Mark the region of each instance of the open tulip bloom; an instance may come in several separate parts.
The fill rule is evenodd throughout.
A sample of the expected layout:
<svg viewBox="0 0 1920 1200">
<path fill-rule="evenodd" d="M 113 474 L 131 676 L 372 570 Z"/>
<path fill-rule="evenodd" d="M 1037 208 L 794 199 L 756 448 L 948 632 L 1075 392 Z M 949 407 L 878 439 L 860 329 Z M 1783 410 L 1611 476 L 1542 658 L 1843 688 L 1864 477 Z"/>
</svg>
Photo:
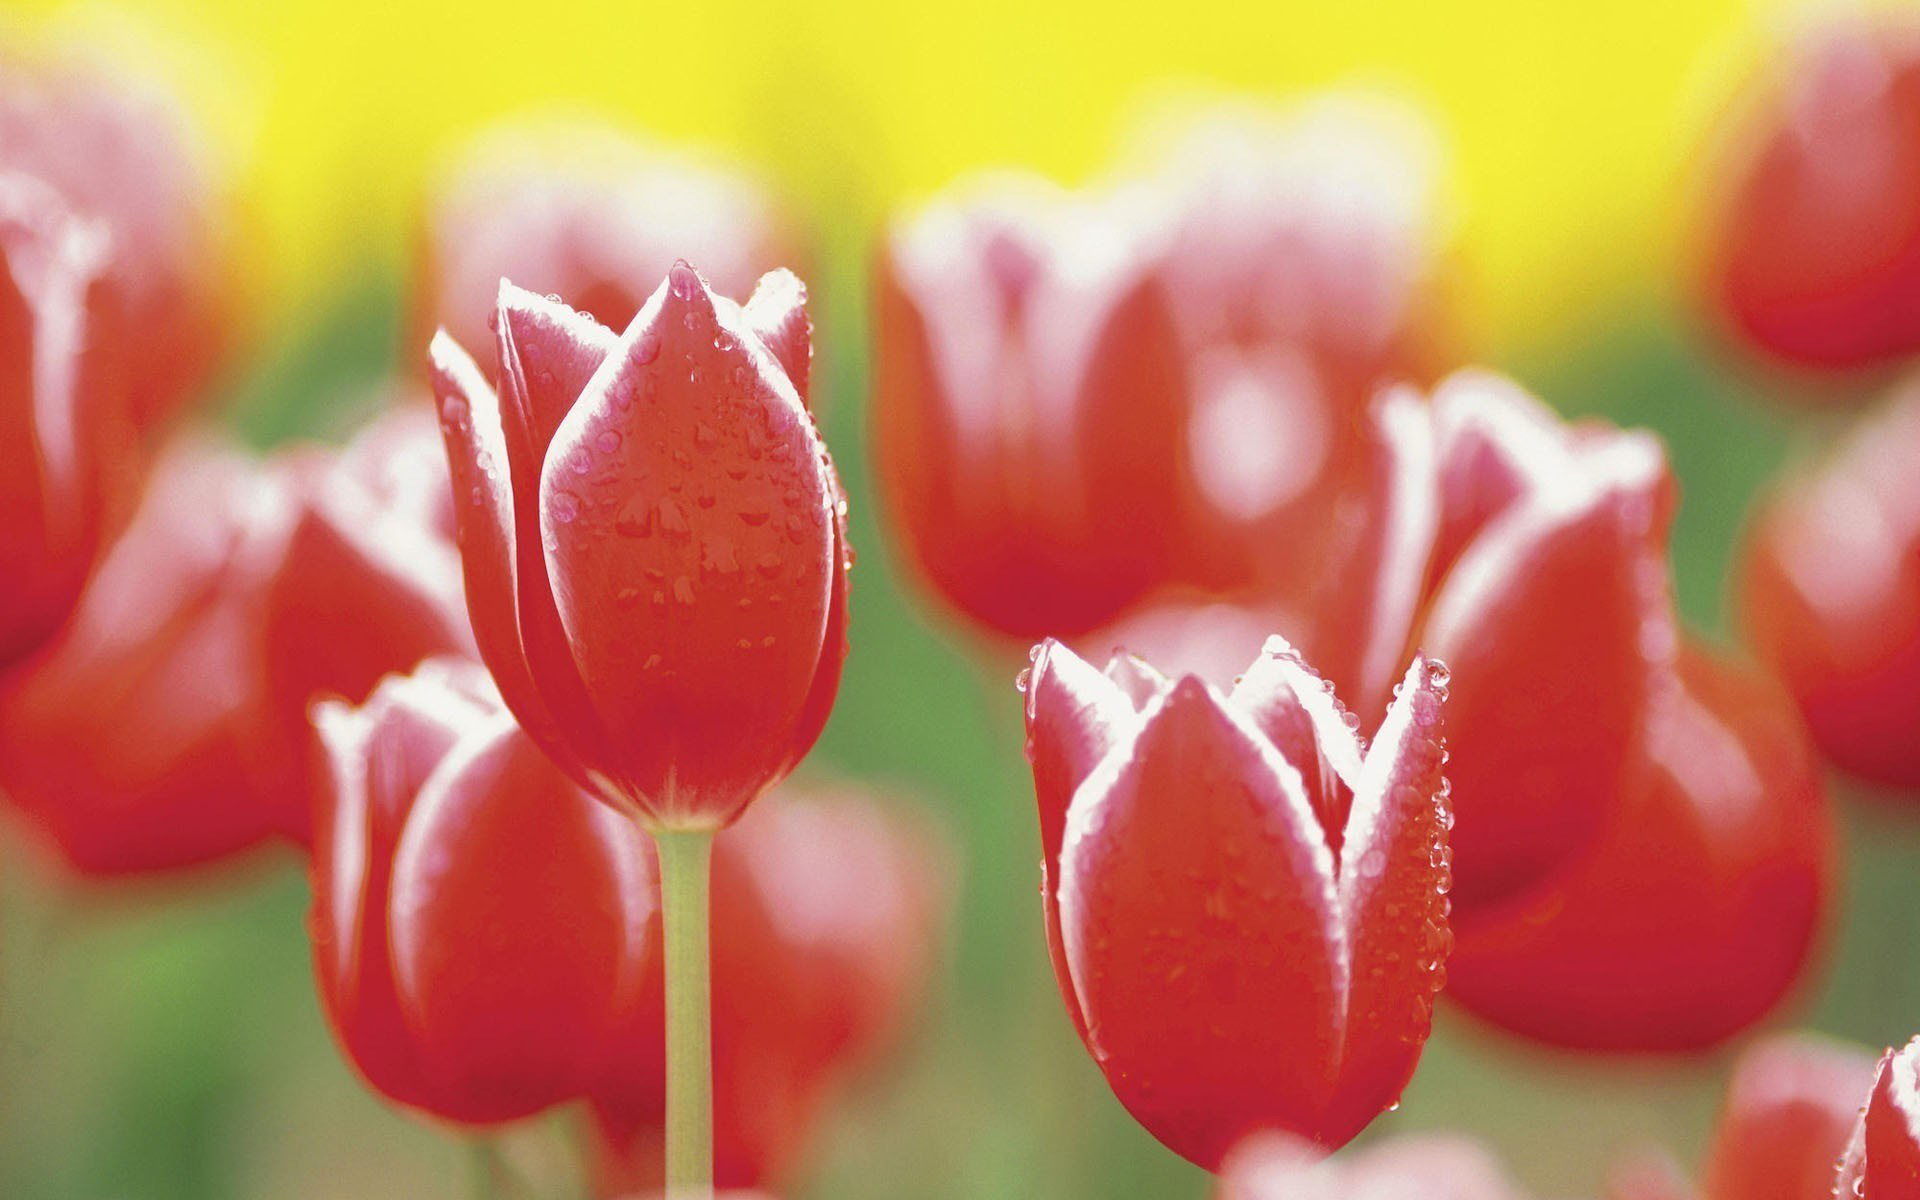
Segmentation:
<svg viewBox="0 0 1920 1200">
<path fill-rule="evenodd" d="M 1451 875 L 1441 716 L 1448 676 L 1439 664 L 1416 656 L 1371 747 L 1363 745 L 1327 686 L 1277 638 L 1226 695 L 1193 676 L 1170 681 L 1136 658 L 1117 655 L 1104 674 L 1055 641 L 1042 644 L 1026 680 L 1027 722 L 1043 845 L 1043 910 L 1056 969 L 1073 1022 L 1124 1106 L 1165 1145 L 1210 1170 L 1242 1136 L 1277 1127 L 1331 1146 L 1341 1145 L 1399 1099 L 1429 1033 L 1433 997 L 1445 981 Z"/>
<path fill-rule="evenodd" d="M 837 690 L 845 643 L 847 556 L 840 485 L 804 402 L 812 347 L 803 285 L 785 270 L 768 274 L 746 306 L 718 296 L 682 261 L 619 336 L 563 303 L 501 283 L 494 320 L 497 392 L 470 356 L 442 332 L 429 353 L 452 468 L 469 607 L 479 648 L 509 709 L 556 764 L 591 794 L 636 818 L 659 842 L 668 967 L 668 1186 L 706 1187 L 712 1157 L 705 892 L 712 835 L 793 768 L 819 734 Z"/>
</svg>

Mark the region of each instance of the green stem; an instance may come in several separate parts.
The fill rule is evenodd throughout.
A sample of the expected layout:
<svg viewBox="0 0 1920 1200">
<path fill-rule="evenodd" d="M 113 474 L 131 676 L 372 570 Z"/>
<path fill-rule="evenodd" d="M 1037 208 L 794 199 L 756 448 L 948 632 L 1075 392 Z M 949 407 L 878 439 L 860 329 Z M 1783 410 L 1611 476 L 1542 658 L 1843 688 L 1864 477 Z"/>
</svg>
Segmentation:
<svg viewBox="0 0 1920 1200">
<path fill-rule="evenodd" d="M 501 1185 L 501 1167 L 498 1149 L 490 1138 L 482 1136 L 473 1140 L 470 1153 L 472 1186 L 470 1195 L 476 1200 L 501 1200 L 503 1192 Z"/>
<path fill-rule="evenodd" d="M 664 831 L 654 834 L 659 856 L 664 936 L 666 1035 L 666 1185 L 670 1200 L 705 1200 L 712 1195 L 713 1129 L 709 957 L 709 881 L 713 831 Z"/>
</svg>

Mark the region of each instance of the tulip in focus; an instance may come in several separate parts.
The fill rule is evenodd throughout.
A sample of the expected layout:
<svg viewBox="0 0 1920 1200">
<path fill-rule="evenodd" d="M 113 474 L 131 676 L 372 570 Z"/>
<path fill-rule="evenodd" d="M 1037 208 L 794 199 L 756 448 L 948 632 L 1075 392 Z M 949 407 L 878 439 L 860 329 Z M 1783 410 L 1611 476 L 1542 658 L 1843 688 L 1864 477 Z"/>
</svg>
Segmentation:
<svg viewBox="0 0 1920 1200">
<path fill-rule="evenodd" d="M 1920 354 L 1920 120 L 1920 28 L 1907 18 L 1873 20 L 1849 15 L 1790 48 L 1754 89 L 1747 105 L 1729 125 L 1707 186 L 1714 189 L 1705 226 L 1704 289 L 1713 314 L 1745 342 L 1790 364 L 1831 370 L 1881 367 Z"/>
<path fill-rule="evenodd" d="M 507 278 L 534 292 L 564 296 L 575 308 L 613 329 L 625 328 L 678 258 L 693 260 L 722 295 L 747 294 L 763 274 L 795 259 L 785 223 L 766 195 L 745 175 L 680 159 L 598 123 L 555 119 L 510 124 L 490 130 L 465 147 L 443 175 L 426 214 L 419 321 L 422 341 L 439 325 L 461 345 L 478 350 L 492 342 L 490 326 L 499 279 Z M 486 353 L 481 362 L 490 370 L 494 359 Z"/>
<path fill-rule="evenodd" d="M 277 833 L 304 842 L 308 836 L 309 704 L 326 695 L 362 698 L 380 676 L 435 654 L 472 653 L 459 598 L 458 566 L 445 521 L 446 476 L 428 415 L 397 413 L 377 423 L 337 456 L 309 448 L 284 451 L 262 465 L 195 439 L 184 439 L 164 456 L 126 533 L 111 547 L 68 629 L 0 694 L 0 787 L 82 872 L 106 875 L 184 866 L 221 857 Z"/>
<path fill-rule="evenodd" d="M 1416 657 L 1371 746 L 1363 745 L 1330 692 L 1291 650 L 1276 640 L 1227 694 L 1192 676 L 1170 681 L 1138 660 L 1119 655 L 1103 675 L 1058 642 L 1040 646 L 1026 686 L 1028 735 L 1041 823 L 1043 914 L 1060 985 L 1075 1025 L 1123 1105 L 1167 1147 L 1211 1170 L 1240 1138 L 1269 1126 L 1338 1147 L 1398 1100 L 1424 1045 L 1449 950 L 1450 824 L 1440 727 L 1448 677 L 1438 664 Z"/>
<path fill-rule="evenodd" d="M 1740 607 L 1755 649 L 1794 695 L 1823 754 L 1841 768 L 1871 782 L 1920 790 L 1920 740 L 1914 734 L 1920 710 L 1920 477 L 1913 468 L 1920 449 L 1920 379 L 1901 385 L 1881 412 L 1868 416 L 1825 461 L 1782 482 L 1759 509 L 1749 528 L 1740 576 Z"/>
<path fill-rule="evenodd" d="M 620 336 L 565 305 L 502 283 L 492 324 L 498 392 L 451 336 L 437 335 L 430 351 L 456 496 L 469 609 L 480 649 L 510 709 L 573 780 L 656 829 L 710 831 L 730 823 L 809 749 L 831 710 L 845 648 L 847 554 L 840 487 L 801 393 L 811 352 L 804 287 L 784 270 L 767 276 L 745 307 L 713 294 L 694 270 L 681 262 Z"/>
</svg>

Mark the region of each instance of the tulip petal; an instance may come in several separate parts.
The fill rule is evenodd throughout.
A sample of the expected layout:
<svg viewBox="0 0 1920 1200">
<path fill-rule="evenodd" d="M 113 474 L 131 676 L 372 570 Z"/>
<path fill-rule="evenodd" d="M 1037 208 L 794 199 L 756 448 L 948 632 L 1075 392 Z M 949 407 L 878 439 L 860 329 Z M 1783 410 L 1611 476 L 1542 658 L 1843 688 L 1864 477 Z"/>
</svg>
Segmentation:
<svg viewBox="0 0 1920 1200">
<path fill-rule="evenodd" d="M 1334 696 L 1332 685 L 1318 676 L 1282 638 L 1270 637 L 1257 660 L 1236 682 L 1228 699 L 1268 738 L 1282 759 L 1299 767 L 1307 793 L 1337 861 L 1340 856 L 1353 790 L 1361 775 L 1363 747 L 1344 708 Z"/>
<path fill-rule="evenodd" d="M 1873 1087 L 1836 1174 L 1835 1196 L 1873 1200 L 1920 1200 L 1920 1038 L 1898 1051 L 1889 1050 L 1880 1061 Z"/>
<path fill-rule="evenodd" d="M 513 464 L 515 478 L 535 478 L 554 435 L 586 385 L 618 343 L 617 334 L 561 302 L 531 293 L 501 280 L 495 322 L 500 377 L 499 392 L 503 413 L 508 418 L 508 449 L 522 458 Z"/>
<path fill-rule="evenodd" d="M 1348 950 L 1337 912 L 1331 856 L 1295 772 L 1257 733 L 1241 724 L 1203 682 L 1187 676 L 1149 709 L 1132 743 L 1108 756 L 1075 794 L 1061 855 L 1060 916 L 1067 962 L 1088 1029 L 1086 1041 L 1122 1103 L 1164 1144 L 1203 1166 L 1213 1168 L 1239 1138 L 1268 1125 L 1303 1133 L 1316 1131 L 1338 1051 Z"/>
<path fill-rule="evenodd" d="M 1452 883 L 1448 835 L 1451 819 L 1445 779 L 1442 710 L 1448 692 L 1445 668 L 1416 656 L 1365 759 L 1354 794 L 1339 877 L 1339 896 L 1352 962 L 1339 1081 L 1321 1130 L 1330 1145 L 1344 1142 L 1397 1100 L 1415 1067 L 1430 1030 L 1434 998 L 1445 982 L 1445 962 L 1452 949 L 1448 896 Z"/>
<path fill-rule="evenodd" d="M 1059 856 L 1069 808 L 1077 787 L 1109 753 L 1128 739 L 1139 720 L 1135 706 L 1118 686 L 1063 644 L 1050 639 L 1038 646 L 1026 684 L 1027 752 L 1034 776 L 1042 848 L 1041 889 L 1044 925 L 1050 957 L 1071 1019 L 1083 1038 L 1087 1030 L 1067 966 L 1058 910 Z"/>
<path fill-rule="evenodd" d="M 1430 607 L 1422 640 L 1429 652 L 1452 668 L 1449 720 L 1454 748 L 1448 775 L 1465 810 L 1456 841 L 1460 904 L 1479 906 L 1518 895 L 1540 883 L 1597 839 L 1612 813 L 1646 696 L 1648 672 L 1674 655 L 1673 615 L 1663 558 L 1667 471 L 1655 445 L 1633 441 L 1512 510 L 1484 530 L 1449 574 Z"/>
<path fill-rule="evenodd" d="M 681 263 L 644 307 L 557 432 L 542 472 L 540 516 L 548 569 L 567 647 L 605 728 L 618 732 L 608 760 L 618 774 L 618 795 L 652 821 L 695 828 L 724 825 L 785 768 L 803 723 L 818 720 L 814 693 L 844 554 L 835 531 L 839 495 L 811 420 L 792 385 L 731 302 L 717 301 L 693 269 Z"/>
<path fill-rule="evenodd" d="M 808 403 L 812 356 L 812 324 L 806 310 L 808 294 L 804 283 L 790 270 L 778 269 L 763 276 L 743 309 L 747 325 L 779 362 L 803 403 Z"/>
</svg>

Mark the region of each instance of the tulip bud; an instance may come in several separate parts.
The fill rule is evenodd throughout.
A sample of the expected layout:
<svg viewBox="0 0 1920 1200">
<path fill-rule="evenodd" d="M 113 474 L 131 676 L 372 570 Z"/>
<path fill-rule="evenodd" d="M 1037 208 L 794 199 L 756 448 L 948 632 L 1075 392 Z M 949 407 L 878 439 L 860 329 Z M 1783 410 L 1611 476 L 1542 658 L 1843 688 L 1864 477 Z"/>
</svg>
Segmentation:
<svg viewBox="0 0 1920 1200">
<path fill-rule="evenodd" d="M 1146 1128 L 1179 1154 L 1212 1169 L 1241 1136 L 1271 1126 L 1338 1147 L 1397 1101 L 1424 1045 L 1451 942 L 1447 916 L 1451 873 L 1440 723 L 1447 675 L 1438 664 L 1416 659 L 1370 748 L 1365 747 L 1320 679 L 1277 639 L 1227 696 L 1192 676 L 1170 681 L 1137 660 L 1117 656 L 1104 676 L 1058 643 L 1044 643 L 1023 685 L 1043 847 L 1043 915 L 1069 1013 L 1117 1096 Z"/>
<path fill-rule="evenodd" d="M 838 481 L 796 384 L 811 353 L 802 286 L 785 271 L 768 275 L 746 307 L 716 296 L 690 267 L 679 263 L 620 337 L 565 306 L 502 283 L 496 319 L 498 393 L 451 337 L 436 336 L 431 353 L 457 502 L 469 608 L 479 646 L 508 704 L 540 745 L 578 782 L 657 829 L 720 828 L 793 767 L 819 734 L 837 689 L 845 638 L 847 548 Z"/>
</svg>

